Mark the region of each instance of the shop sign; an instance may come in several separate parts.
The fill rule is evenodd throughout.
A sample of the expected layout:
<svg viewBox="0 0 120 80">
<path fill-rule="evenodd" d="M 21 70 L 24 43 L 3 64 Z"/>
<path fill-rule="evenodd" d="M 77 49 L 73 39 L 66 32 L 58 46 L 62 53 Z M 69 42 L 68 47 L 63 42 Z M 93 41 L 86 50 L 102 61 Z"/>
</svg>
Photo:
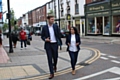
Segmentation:
<svg viewBox="0 0 120 80">
<path fill-rule="evenodd" d="M 112 5 L 111 3 L 112 8 L 119 8 L 120 6 L 120 0 L 116 0 L 112 1 Z"/>
<path fill-rule="evenodd" d="M 103 4 L 99 4 L 88 6 L 87 7 L 87 12 L 91 12 L 104 10 L 109 9 L 109 7 L 108 3 L 101 3 Z"/>
<path fill-rule="evenodd" d="M 120 14 L 120 10 L 115 10 L 111 12 L 114 14 Z"/>
<path fill-rule="evenodd" d="M 101 12 L 89 14 L 87 14 L 87 17 L 96 16 L 102 16 L 109 15 L 109 11 L 105 12 Z"/>
</svg>

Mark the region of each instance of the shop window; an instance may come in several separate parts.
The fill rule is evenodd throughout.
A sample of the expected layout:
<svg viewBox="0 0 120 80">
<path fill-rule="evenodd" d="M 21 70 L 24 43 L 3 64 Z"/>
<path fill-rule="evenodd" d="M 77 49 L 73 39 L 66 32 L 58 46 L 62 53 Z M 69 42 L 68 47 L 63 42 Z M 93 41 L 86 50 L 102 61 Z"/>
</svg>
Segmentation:
<svg viewBox="0 0 120 80">
<path fill-rule="evenodd" d="M 113 16 L 113 21 L 112 32 L 115 33 L 120 34 L 120 15 L 116 16 Z"/>
<path fill-rule="evenodd" d="M 95 33 L 95 19 L 93 18 L 88 18 L 88 25 L 87 32 L 90 33 Z"/>
<path fill-rule="evenodd" d="M 104 33 L 105 35 L 109 35 L 110 30 L 110 26 L 109 17 L 104 17 Z"/>
</svg>

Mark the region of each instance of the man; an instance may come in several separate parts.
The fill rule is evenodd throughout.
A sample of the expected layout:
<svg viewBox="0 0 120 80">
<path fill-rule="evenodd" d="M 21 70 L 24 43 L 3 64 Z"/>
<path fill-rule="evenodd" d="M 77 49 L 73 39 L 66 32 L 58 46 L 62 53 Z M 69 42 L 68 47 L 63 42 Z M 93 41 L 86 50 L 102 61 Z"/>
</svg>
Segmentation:
<svg viewBox="0 0 120 80">
<path fill-rule="evenodd" d="M 27 40 L 26 33 L 22 27 L 20 33 L 21 34 L 19 34 L 21 42 L 21 51 L 23 48 L 23 43 L 24 41 L 24 46 L 26 49 L 27 45 L 26 44 Z"/>
<path fill-rule="evenodd" d="M 43 27 L 41 37 L 43 41 L 44 39 L 45 43 L 44 48 L 45 48 L 47 55 L 49 68 L 50 72 L 50 76 L 49 79 L 52 79 L 54 76 L 54 70 L 56 73 L 57 67 L 58 53 L 58 44 L 62 44 L 62 42 L 60 36 L 60 30 L 58 26 L 59 25 L 54 24 L 54 16 L 53 15 L 49 15 L 47 18 L 48 20 L 48 24 Z"/>
</svg>

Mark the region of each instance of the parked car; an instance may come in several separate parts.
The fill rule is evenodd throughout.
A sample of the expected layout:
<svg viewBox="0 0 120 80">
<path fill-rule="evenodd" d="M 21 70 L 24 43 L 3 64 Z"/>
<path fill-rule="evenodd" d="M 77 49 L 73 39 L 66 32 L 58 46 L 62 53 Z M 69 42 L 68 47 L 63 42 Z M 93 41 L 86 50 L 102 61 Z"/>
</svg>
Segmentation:
<svg viewBox="0 0 120 80">
<path fill-rule="evenodd" d="M 35 35 L 40 36 L 41 35 L 41 31 L 39 30 L 38 29 L 35 33 Z"/>
<path fill-rule="evenodd" d="M 65 38 L 66 36 L 66 31 L 61 29 L 60 32 L 62 38 Z"/>
<path fill-rule="evenodd" d="M 27 35 L 28 40 L 32 40 L 32 34 L 27 30 L 25 30 L 25 31 Z"/>
<path fill-rule="evenodd" d="M 7 30 L 2 34 L 5 35 L 8 39 L 9 35 L 9 30 Z"/>
</svg>

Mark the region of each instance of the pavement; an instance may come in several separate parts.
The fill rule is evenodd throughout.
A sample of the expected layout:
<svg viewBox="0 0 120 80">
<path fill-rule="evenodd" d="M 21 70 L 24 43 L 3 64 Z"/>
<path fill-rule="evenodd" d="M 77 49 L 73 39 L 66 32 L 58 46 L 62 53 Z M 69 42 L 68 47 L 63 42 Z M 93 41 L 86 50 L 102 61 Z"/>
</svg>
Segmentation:
<svg viewBox="0 0 120 80">
<path fill-rule="evenodd" d="M 37 42 L 35 47 L 34 45 L 33 47 L 32 43 L 30 46 L 27 46 L 27 49 L 20 50 L 20 42 L 17 43 L 17 48 L 14 48 L 14 53 L 8 53 L 9 49 L 9 45 L 8 44 L 9 42 L 7 38 L 4 38 L 3 41 L 3 46 L 0 50 L 3 49 L 6 51 L 5 54 L 7 53 L 9 58 L 9 60 L 8 61 L 4 63 L 0 63 L 0 80 L 31 80 L 40 80 L 47 79 L 49 75 L 49 71 L 48 66 L 46 53 L 43 47 L 43 44 L 39 44 Z M 82 67 L 86 65 L 91 63 L 99 57 L 96 58 L 98 52 L 99 51 L 91 48 L 83 47 L 82 47 L 79 53 L 78 57 L 78 61 L 76 67 L 79 67 L 78 69 L 80 69 L 80 64 Z M 58 63 L 57 67 L 58 67 L 57 73 L 55 73 L 55 76 L 68 72 L 68 73 L 71 72 L 70 58 L 68 52 L 66 52 L 66 47 L 64 44 L 61 51 L 59 49 L 59 54 Z M 37 45 L 39 45 L 42 47 L 36 47 Z M 62 80 L 64 80 L 63 78 Z M 33 44 L 33 41 L 32 42 Z"/>
<path fill-rule="evenodd" d="M 103 43 L 107 43 L 116 44 L 120 44 L 120 37 L 111 37 L 107 36 L 109 37 L 103 36 L 81 36 L 81 38 L 83 41 L 87 41 L 92 42 L 94 39 L 94 42 Z"/>
</svg>

